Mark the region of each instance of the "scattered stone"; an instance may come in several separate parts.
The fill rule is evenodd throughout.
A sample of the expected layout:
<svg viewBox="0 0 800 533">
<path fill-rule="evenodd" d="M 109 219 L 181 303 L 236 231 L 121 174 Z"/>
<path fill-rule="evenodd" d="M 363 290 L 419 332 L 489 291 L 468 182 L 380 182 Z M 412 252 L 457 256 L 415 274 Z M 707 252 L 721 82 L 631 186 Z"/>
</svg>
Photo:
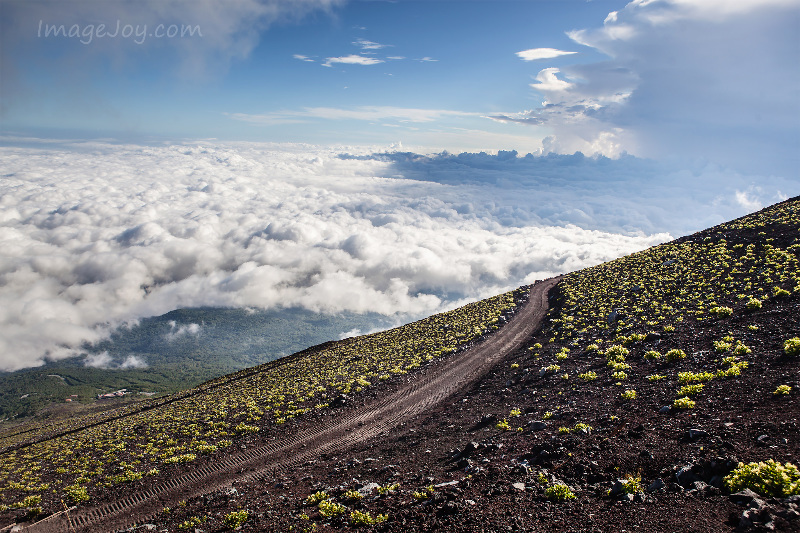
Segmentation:
<svg viewBox="0 0 800 533">
<path fill-rule="evenodd" d="M 647 488 L 647 492 L 650 493 L 658 491 L 662 491 L 665 489 L 666 485 L 662 479 L 658 478 L 652 482 Z"/>
<path fill-rule="evenodd" d="M 520 482 L 514 482 L 516 483 L 512 483 L 512 487 L 515 489 L 519 491 L 523 491 L 524 492 L 526 488 L 525 484 Z"/>
<path fill-rule="evenodd" d="M 678 483 L 684 488 L 689 488 L 692 483 L 696 481 L 703 481 L 693 470 L 694 467 L 692 465 L 688 465 L 679 469 L 675 475 Z"/>
<path fill-rule="evenodd" d="M 460 469 L 465 469 L 469 468 L 473 465 L 473 461 L 470 459 L 466 458 L 462 458 L 456 463 L 456 467 Z"/>
<path fill-rule="evenodd" d="M 476 442 L 472 441 L 465 445 L 461 452 L 460 451 L 460 456 L 466 458 L 471 457 L 472 453 L 479 449 L 480 445 Z"/>
<path fill-rule="evenodd" d="M 706 483 L 702 481 L 693 481 L 695 482 L 691 483 L 689 487 L 688 486 L 689 491 L 700 492 L 705 492 L 706 488 L 710 486 Z"/>
<path fill-rule="evenodd" d="M 659 409 L 659 413 L 669 413 L 671 410 L 671 406 L 663 406 Z"/>
<path fill-rule="evenodd" d="M 756 509 L 752 508 L 744 511 L 740 519 L 739 528 L 744 530 L 753 528 L 757 528 L 760 530 L 773 531 L 775 528 L 772 515 L 769 508 L 765 507 L 766 508 Z"/>
<path fill-rule="evenodd" d="M 688 430 L 688 438 L 693 441 L 703 438 L 707 437 L 708 433 L 701 429 L 697 429 L 693 428 Z"/>
<path fill-rule="evenodd" d="M 540 431 L 546 429 L 546 424 L 542 421 L 532 421 L 528 423 L 528 425 L 529 429 L 533 431 Z"/>
<path fill-rule="evenodd" d="M 346 404 L 348 400 L 348 397 L 344 394 L 340 394 L 330 402 L 330 407 L 334 408 L 342 406 Z"/>
<path fill-rule="evenodd" d="M 377 483 L 372 482 L 362 486 L 362 487 L 358 489 L 358 493 L 364 496 L 368 495 L 381 486 Z"/>
<path fill-rule="evenodd" d="M 763 500 L 760 499 L 758 494 L 749 489 L 745 489 L 729 496 L 730 501 L 741 505 L 745 505 L 751 508 L 761 508 L 765 505 Z"/>
</svg>

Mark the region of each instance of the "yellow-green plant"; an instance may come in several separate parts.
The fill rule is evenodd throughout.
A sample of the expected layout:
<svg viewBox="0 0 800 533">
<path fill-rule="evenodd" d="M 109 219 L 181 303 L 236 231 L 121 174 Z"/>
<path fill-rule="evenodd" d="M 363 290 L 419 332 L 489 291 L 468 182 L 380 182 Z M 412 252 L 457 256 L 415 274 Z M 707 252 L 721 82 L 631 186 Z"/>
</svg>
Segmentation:
<svg viewBox="0 0 800 533">
<path fill-rule="evenodd" d="M 326 518 L 338 516 L 346 511 L 346 507 L 340 504 L 327 499 L 326 499 L 319 502 L 318 506 L 319 514 Z"/>
<path fill-rule="evenodd" d="M 800 472 L 795 464 L 789 463 L 782 464 L 772 459 L 763 462 L 739 463 L 738 467 L 722 480 L 729 491 L 734 492 L 747 488 L 764 496 L 783 497 L 800 494 Z"/>
<path fill-rule="evenodd" d="M 800 355 L 800 337 L 794 337 L 784 341 L 784 352 L 786 355 L 793 356 Z"/>
<path fill-rule="evenodd" d="M 552 501 L 561 501 L 561 502 L 577 498 L 567 485 L 559 483 L 548 487 L 545 491 L 545 497 Z"/>
<path fill-rule="evenodd" d="M 775 395 L 789 395 L 792 388 L 788 385 L 782 384 L 784 385 L 779 385 L 773 393 Z"/>
<path fill-rule="evenodd" d="M 234 511 L 229 513 L 224 517 L 223 521 L 226 526 L 232 529 L 239 527 L 244 524 L 247 520 L 249 516 L 248 511 L 244 510 L 240 510 L 238 511 Z"/>
<path fill-rule="evenodd" d="M 682 397 L 677 399 L 673 403 L 673 407 L 680 409 L 690 409 L 695 407 L 695 401 L 694 401 L 687 397 Z"/>
</svg>

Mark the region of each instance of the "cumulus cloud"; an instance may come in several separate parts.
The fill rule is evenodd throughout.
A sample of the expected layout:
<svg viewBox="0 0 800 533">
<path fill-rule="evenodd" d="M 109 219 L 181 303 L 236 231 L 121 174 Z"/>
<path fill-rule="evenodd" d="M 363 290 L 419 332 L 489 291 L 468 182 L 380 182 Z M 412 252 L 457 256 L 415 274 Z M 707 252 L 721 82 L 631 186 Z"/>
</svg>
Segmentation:
<svg viewBox="0 0 800 533">
<path fill-rule="evenodd" d="M 566 55 L 574 54 L 577 52 L 566 51 L 550 48 L 537 48 L 521 51 L 516 53 L 517 56 L 526 61 L 531 61 L 545 59 L 550 59 Z"/>
<path fill-rule="evenodd" d="M 110 367 L 112 363 L 112 358 L 106 350 L 102 352 L 93 354 L 88 354 L 84 359 L 84 365 L 88 367 L 106 369 Z"/>
<path fill-rule="evenodd" d="M 567 32 L 573 42 L 603 52 L 609 59 L 591 64 L 581 64 L 540 70 L 534 88 L 544 96 L 544 107 L 517 114 L 497 115 L 496 119 L 546 126 L 554 133 L 548 148 L 562 153 L 595 151 L 614 156 L 624 151 L 651 157 L 700 157 L 738 168 L 744 172 L 776 173 L 786 176 L 795 175 L 798 164 L 796 149 L 800 136 L 798 129 L 800 73 L 797 68 L 796 22 L 800 16 L 800 4 L 787 0 L 728 2 L 721 1 L 701 2 L 686 0 L 636 1 L 607 16 L 602 26 Z"/>
<path fill-rule="evenodd" d="M 337 57 L 328 57 L 322 66 L 331 67 L 335 64 L 346 64 L 367 66 L 384 63 L 384 60 L 378 59 L 373 57 L 351 54 L 350 55 Z"/>
<path fill-rule="evenodd" d="M 199 336 L 202 328 L 200 324 L 192 323 L 179 325 L 174 321 L 169 321 L 170 329 L 166 334 L 165 337 L 168 342 L 171 342 L 178 338 L 186 336 Z"/>
<path fill-rule="evenodd" d="M 138 369 L 145 368 L 148 366 L 144 359 L 138 356 L 133 355 L 129 355 L 119 364 L 118 369 L 124 370 L 127 369 Z"/>
<path fill-rule="evenodd" d="M 148 366 L 144 359 L 138 356 L 132 355 L 127 356 L 124 360 L 118 362 L 106 351 L 96 353 L 88 353 L 83 359 L 83 363 L 86 367 L 109 370 L 122 370 L 146 368 Z"/>
<path fill-rule="evenodd" d="M 249 308 L 302 307 L 313 311 L 424 315 L 538 279 L 598 263 L 668 239 L 667 231 L 694 230 L 746 212 L 753 202 L 771 203 L 776 189 L 791 190 L 779 179 L 772 187 L 750 188 L 757 179 L 706 166 L 687 171 L 662 168 L 653 162 L 627 156 L 616 160 L 580 156 L 519 157 L 515 152 L 427 156 L 402 153 L 375 154 L 368 150 L 266 144 L 139 146 L 88 142 L 0 148 L 5 175 L 0 187 L 0 273 L 0 369 L 11 370 L 77 355 L 84 343 L 100 341 L 115 325 L 185 307 L 218 306 Z M 96 367 L 136 367 L 136 360 L 114 361 L 94 353 L 84 363 Z M 198 324 L 176 324 L 169 329 L 174 337 L 200 334 Z"/>
<path fill-rule="evenodd" d="M 547 92 L 560 92 L 572 88 L 575 84 L 559 79 L 556 75 L 561 71 L 557 68 L 552 67 L 550 68 L 542 69 L 536 76 L 537 83 L 531 84 L 531 87 L 540 91 Z"/>
<path fill-rule="evenodd" d="M 647 234 L 635 228 L 647 209 L 635 205 L 635 213 L 618 213 L 610 203 L 605 212 L 580 202 L 565 211 L 565 198 L 582 185 L 578 178 L 540 178 L 541 184 L 513 192 L 514 182 L 532 170 L 516 163 L 521 158 L 492 156 L 490 165 L 506 169 L 494 183 L 474 179 L 482 164 L 477 154 L 470 165 L 440 157 L 443 170 L 428 181 L 421 180 L 426 168 L 371 156 L 372 151 L 269 144 L 139 146 L 86 142 L 31 145 L 0 147 L 4 171 L 0 192 L 0 368 L 12 370 L 80 354 L 84 343 L 101 341 L 118 324 L 184 307 L 215 306 L 265 308 L 301 307 L 314 311 L 423 315 L 558 273 L 595 264 L 668 238 L 664 233 Z M 136 362 L 110 361 L 95 353 L 85 364 L 114 368 Z M 459 168 L 473 180 L 451 185 L 446 178 Z M 175 324 L 173 335 L 198 333 L 196 325 Z M 591 227 L 594 215 L 605 221 L 605 231 Z M 556 197 L 560 187 L 563 201 L 554 206 L 544 203 Z M 607 162 L 584 162 L 585 168 Z"/>
</svg>

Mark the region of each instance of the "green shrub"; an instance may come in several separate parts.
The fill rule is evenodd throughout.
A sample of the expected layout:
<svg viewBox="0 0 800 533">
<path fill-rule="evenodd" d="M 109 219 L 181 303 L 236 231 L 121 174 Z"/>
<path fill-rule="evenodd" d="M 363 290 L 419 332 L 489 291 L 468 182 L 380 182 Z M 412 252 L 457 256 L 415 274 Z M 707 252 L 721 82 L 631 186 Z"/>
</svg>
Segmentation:
<svg viewBox="0 0 800 533">
<path fill-rule="evenodd" d="M 248 517 L 248 511 L 244 510 L 236 511 L 227 514 L 224 518 L 224 522 L 227 527 L 234 529 L 242 525 L 247 521 Z"/>
<path fill-rule="evenodd" d="M 193 516 L 177 525 L 178 529 L 188 529 L 197 526 L 201 525 L 206 519 L 197 516 Z"/>
<path fill-rule="evenodd" d="M 710 312 L 718 317 L 722 318 L 731 316 L 733 314 L 733 310 L 729 307 L 721 306 L 710 308 Z"/>
<path fill-rule="evenodd" d="M 71 486 L 65 487 L 64 491 L 67 496 L 75 503 L 79 503 L 90 500 L 86 487 L 78 485 L 73 485 Z"/>
<path fill-rule="evenodd" d="M 628 400 L 632 400 L 636 398 L 637 394 L 635 390 L 626 390 L 620 395 L 623 399 Z"/>
<path fill-rule="evenodd" d="M 784 341 L 784 354 L 792 356 L 800 355 L 800 337 L 794 337 Z"/>
<path fill-rule="evenodd" d="M 746 488 L 765 496 L 784 497 L 800 494 L 800 472 L 794 464 L 788 463 L 782 464 L 771 459 L 764 462 L 739 463 L 736 469 L 724 478 L 725 485 L 732 492 L 737 492 Z"/>
<path fill-rule="evenodd" d="M 682 397 L 677 399 L 673 403 L 673 407 L 680 409 L 689 409 L 695 407 L 695 401 L 694 401 L 687 397 Z"/>
<path fill-rule="evenodd" d="M 355 490 L 348 490 L 343 494 L 343 498 L 347 500 L 359 500 L 363 499 L 364 495 L 359 492 Z"/>
<path fill-rule="evenodd" d="M 340 504 L 326 499 L 319 502 L 318 507 L 319 511 L 322 516 L 327 518 L 337 516 L 345 512 L 346 511 L 346 507 Z"/>
<path fill-rule="evenodd" d="M 686 354 L 683 350 L 679 349 L 670 349 L 665 355 L 666 360 L 670 362 L 675 362 L 682 359 L 686 358 Z"/>
<path fill-rule="evenodd" d="M 577 498 L 568 486 L 564 484 L 556 484 L 549 487 L 545 490 L 545 497 L 552 501 L 565 501 Z"/>
<path fill-rule="evenodd" d="M 330 496 L 324 491 L 318 491 L 306 497 L 305 503 L 309 505 L 316 505 L 322 501 L 329 499 Z"/>
<path fill-rule="evenodd" d="M 644 354 L 644 358 L 650 360 L 657 360 L 661 358 L 662 354 L 659 352 L 655 350 L 649 350 Z"/>
<path fill-rule="evenodd" d="M 785 385 L 779 385 L 773 393 L 775 395 L 789 395 L 791 390 L 791 386 L 783 384 Z"/>
<path fill-rule="evenodd" d="M 585 373 L 579 374 L 579 378 L 585 381 L 592 381 L 596 379 L 597 377 L 597 373 L 593 371 L 589 371 Z"/>
<path fill-rule="evenodd" d="M 751 311 L 754 311 L 762 308 L 762 303 L 759 299 L 751 297 L 747 302 L 746 304 L 746 308 Z"/>
<path fill-rule="evenodd" d="M 608 361 L 615 361 L 622 362 L 626 359 L 624 358 L 629 354 L 629 350 L 623 346 L 617 345 L 613 345 L 605 351 L 605 356 Z"/>
<path fill-rule="evenodd" d="M 641 482 L 641 476 L 635 476 L 629 475 L 623 480 L 622 484 L 622 492 L 628 494 L 634 494 L 642 491 Z"/>
<path fill-rule="evenodd" d="M 790 296 L 790 292 L 786 290 L 779 287 L 774 287 L 773 290 L 773 297 L 778 298 L 782 298 Z"/>
<path fill-rule="evenodd" d="M 355 510 L 350 513 L 350 521 L 352 525 L 357 526 L 368 525 L 372 525 L 384 522 L 388 519 L 388 515 L 382 514 L 377 515 L 376 517 L 372 517 L 368 512 L 363 512 Z"/>
<path fill-rule="evenodd" d="M 676 394 L 680 397 L 685 396 L 690 396 L 699 392 L 704 388 L 704 384 L 700 383 L 697 384 L 685 385 L 678 390 Z"/>
</svg>

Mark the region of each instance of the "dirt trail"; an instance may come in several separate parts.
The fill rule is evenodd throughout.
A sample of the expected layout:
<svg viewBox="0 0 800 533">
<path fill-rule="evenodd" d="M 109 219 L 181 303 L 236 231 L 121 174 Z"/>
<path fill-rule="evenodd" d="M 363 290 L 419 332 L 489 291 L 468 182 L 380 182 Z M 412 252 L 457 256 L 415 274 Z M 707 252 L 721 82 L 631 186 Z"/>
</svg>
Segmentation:
<svg viewBox="0 0 800 533">
<path fill-rule="evenodd" d="M 329 416 L 323 424 L 292 434 L 282 435 L 272 442 L 228 457 L 217 462 L 190 470 L 184 474 L 121 500 L 107 503 L 96 507 L 72 510 L 68 519 L 66 513 L 54 515 L 23 530 L 30 533 L 99 532 L 117 531 L 139 523 L 145 523 L 167 506 L 173 506 L 182 500 L 215 491 L 239 480 L 272 476 L 277 471 L 297 466 L 321 454 L 346 449 L 351 445 L 380 435 L 427 410 L 474 383 L 489 371 L 493 366 L 520 346 L 538 327 L 548 308 L 548 292 L 561 278 L 555 278 L 534 284 L 527 301 L 504 327 L 483 342 L 414 376 L 398 390 L 368 404 L 344 413 L 342 417 Z"/>
</svg>

